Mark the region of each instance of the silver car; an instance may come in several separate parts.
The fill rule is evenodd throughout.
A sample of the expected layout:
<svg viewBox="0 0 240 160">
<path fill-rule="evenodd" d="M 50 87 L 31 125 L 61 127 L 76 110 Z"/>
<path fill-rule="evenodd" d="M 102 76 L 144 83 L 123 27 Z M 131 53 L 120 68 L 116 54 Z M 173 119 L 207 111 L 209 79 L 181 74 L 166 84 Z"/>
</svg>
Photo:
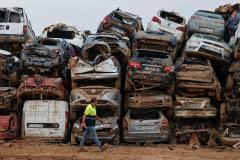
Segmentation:
<svg viewBox="0 0 240 160">
<path fill-rule="evenodd" d="M 209 59 L 213 61 L 220 62 L 230 63 L 231 61 L 232 53 L 232 49 L 229 48 L 226 42 L 221 38 L 216 36 L 205 34 L 200 34 L 196 33 L 191 36 L 191 38 L 187 41 L 186 45 L 185 52 L 187 55 L 204 57 Z"/>
<path fill-rule="evenodd" d="M 222 37 L 224 36 L 225 26 L 225 22 L 223 16 L 217 13 L 203 10 L 199 10 L 195 12 L 193 16 L 192 15 L 189 21 L 188 20 L 187 28 L 187 32 L 188 36 L 186 37 L 190 37 L 191 34 L 196 33 L 205 33 Z"/>
</svg>

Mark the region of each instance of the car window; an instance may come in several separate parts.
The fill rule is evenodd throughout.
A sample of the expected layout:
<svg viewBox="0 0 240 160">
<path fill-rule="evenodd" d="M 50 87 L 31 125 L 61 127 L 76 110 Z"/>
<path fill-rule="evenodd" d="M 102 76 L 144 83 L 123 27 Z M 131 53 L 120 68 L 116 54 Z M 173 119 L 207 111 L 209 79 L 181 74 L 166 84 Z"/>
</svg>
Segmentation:
<svg viewBox="0 0 240 160">
<path fill-rule="evenodd" d="M 169 13 L 170 12 L 161 11 L 160 13 L 160 17 L 165 19 L 176 23 L 181 24 L 185 23 L 185 20 L 184 19 L 180 17 L 175 14 Z"/>
<path fill-rule="evenodd" d="M 118 115 L 116 110 L 112 109 L 109 109 L 108 107 L 106 108 L 97 108 L 97 115 L 102 118 L 112 117 Z"/>
<path fill-rule="evenodd" d="M 134 25 L 136 20 L 131 18 L 125 17 L 124 17 L 116 12 L 116 13 L 113 14 L 112 17 L 113 18 L 116 20 L 129 25 Z"/>
<path fill-rule="evenodd" d="M 14 12 L 10 12 L 9 17 L 9 22 L 12 23 L 21 23 L 21 15 L 18 13 Z"/>
<path fill-rule="evenodd" d="M 191 57 L 193 58 L 188 58 L 184 60 L 183 64 L 187 64 L 192 65 L 194 64 L 205 65 L 207 66 L 208 64 L 206 59 L 205 58 L 201 58 Z"/>
<path fill-rule="evenodd" d="M 207 11 L 197 11 L 195 14 L 195 15 L 209 18 L 219 19 L 224 20 L 222 15 Z"/>
<path fill-rule="evenodd" d="M 193 37 L 196 37 L 210 40 L 218 42 L 224 42 L 224 40 L 220 37 L 210 35 L 204 34 L 194 34 Z"/>
<path fill-rule="evenodd" d="M 159 119 L 160 117 L 158 111 L 154 110 L 138 109 L 134 110 L 131 110 L 130 113 L 130 119 L 141 120 L 148 120 Z"/>
<path fill-rule="evenodd" d="M 136 51 L 138 52 L 138 57 L 142 58 L 146 57 L 157 58 L 168 59 L 169 58 L 166 54 L 159 52 L 152 51 L 148 50 L 140 50 Z"/>
<path fill-rule="evenodd" d="M 6 22 L 6 16 L 7 12 L 0 10 L 0 22 Z"/>
<path fill-rule="evenodd" d="M 75 32 L 73 31 L 64 31 L 56 29 L 51 32 L 48 32 L 47 35 L 47 37 L 52 38 L 59 38 L 70 39 L 74 39 L 75 37 Z"/>
</svg>

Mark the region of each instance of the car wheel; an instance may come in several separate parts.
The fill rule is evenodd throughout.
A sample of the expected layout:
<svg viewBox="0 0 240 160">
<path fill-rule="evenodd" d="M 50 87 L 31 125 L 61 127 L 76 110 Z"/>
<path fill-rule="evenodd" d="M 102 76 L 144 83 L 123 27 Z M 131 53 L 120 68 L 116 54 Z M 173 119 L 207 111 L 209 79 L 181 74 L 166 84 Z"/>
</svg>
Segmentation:
<svg viewBox="0 0 240 160">
<path fill-rule="evenodd" d="M 220 106 L 220 121 L 222 122 L 226 122 L 226 103 L 222 103 Z"/>
<path fill-rule="evenodd" d="M 77 82 L 76 82 L 73 80 L 71 80 L 71 85 L 72 89 L 79 87 L 78 86 Z"/>
<path fill-rule="evenodd" d="M 225 89 L 229 91 L 231 91 L 233 87 L 234 81 L 231 74 L 230 73 L 227 77 L 226 82 Z"/>
</svg>

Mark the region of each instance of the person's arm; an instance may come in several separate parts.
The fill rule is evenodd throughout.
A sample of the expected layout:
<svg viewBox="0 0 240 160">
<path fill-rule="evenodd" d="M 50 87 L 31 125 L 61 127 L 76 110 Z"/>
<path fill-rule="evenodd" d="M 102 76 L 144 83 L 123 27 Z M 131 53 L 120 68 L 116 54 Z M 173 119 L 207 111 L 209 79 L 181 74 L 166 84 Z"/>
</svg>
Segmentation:
<svg viewBox="0 0 240 160">
<path fill-rule="evenodd" d="M 84 113 L 82 120 L 81 126 L 82 128 L 86 128 L 86 122 L 85 124 L 86 115 Z"/>
</svg>

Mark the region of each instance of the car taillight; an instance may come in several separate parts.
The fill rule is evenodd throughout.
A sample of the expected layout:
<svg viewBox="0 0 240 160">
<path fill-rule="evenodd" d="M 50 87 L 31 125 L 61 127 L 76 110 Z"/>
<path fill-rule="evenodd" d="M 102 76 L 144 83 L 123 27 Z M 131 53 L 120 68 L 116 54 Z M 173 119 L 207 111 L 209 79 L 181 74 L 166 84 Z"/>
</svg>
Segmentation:
<svg viewBox="0 0 240 160">
<path fill-rule="evenodd" d="M 191 19 L 200 20 L 201 20 L 201 17 L 197 16 L 192 16 Z"/>
<path fill-rule="evenodd" d="M 122 126 L 124 130 L 128 130 L 128 123 L 126 119 L 123 119 Z"/>
<path fill-rule="evenodd" d="M 23 25 L 23 34 L 27 34 L 27 25 Z"/>
<path fill-rule="evenodd" d="M 154 22 L 161 23 L 161 21 L 157 16 L 153 16 L 155 17 L 152 17 L 152 21 Z"/>
<path fill-rule="evenodd" d="M 173 66 L 165 66 L 163 70 L 165 73 L 169 73 L 174 71 L 174 70 Z"/>
<path fill-rule="evenodd" d="M 65 128 L 69 128 L 68 117 L 69 119 L 69 112 L 66 111 L 65 114 Z"/>
<path fill-rule="evenodd" d="M 110 16 L 106 16 L 103 20 L 103 24 L 107 24 L 108 23 L 110 18 L 108 17 Z"/>
<path fill-rule="evenodd" d="M 164 119 L 160 122 L 161 128 L 164 127 L 165 128 L 169 126 L 169 123 L 167 119 L 166 118 L 162 118 Z"/>
<path fill-rule="evenodd" d="M 186 30 L 186 27 L 177 27 L 177 30 L 179 30 L 183 32 L 187 31 Z"/>
<path fill-rule="evenodd" d="M 134 61 L 129 61 L 128 65 L 130 69 L 131 68 L 140 69 L 142 66 L 140 62 Z"/>
</svg>

